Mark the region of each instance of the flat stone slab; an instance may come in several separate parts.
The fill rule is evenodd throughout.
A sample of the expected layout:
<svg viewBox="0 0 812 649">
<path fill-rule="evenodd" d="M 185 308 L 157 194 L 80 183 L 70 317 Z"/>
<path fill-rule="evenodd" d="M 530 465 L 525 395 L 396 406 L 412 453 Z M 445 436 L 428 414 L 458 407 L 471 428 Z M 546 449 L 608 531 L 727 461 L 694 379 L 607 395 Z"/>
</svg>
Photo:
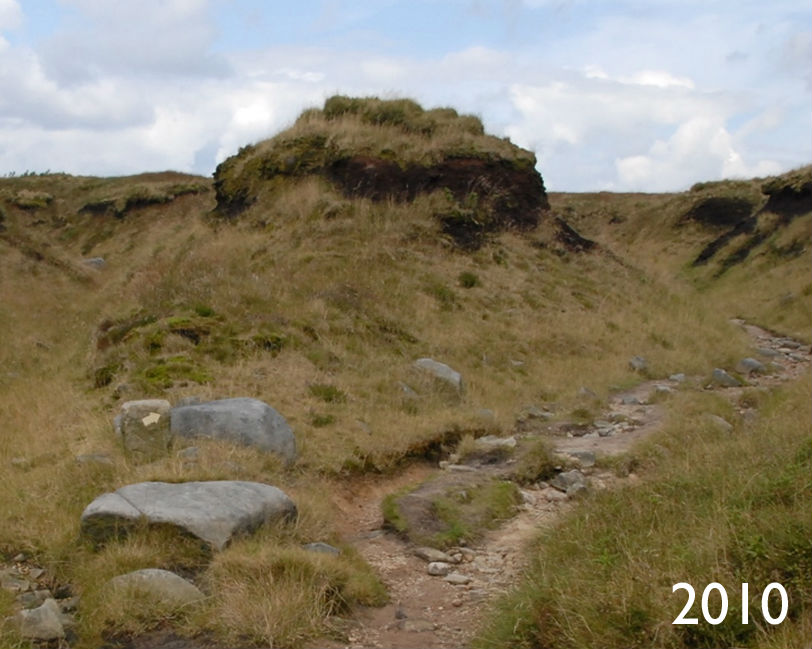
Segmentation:
<svg viewBox="0 0 812 649">
<path fill-rule="evenodd" d="M 235 536 L 249 534 L 268 522 L 296 519 L 297 509 L 292 500 L 277 487 L 261 483 L 241 481 L 212 481 L 177 483 L 151 482 L 136 483 L 101 495 L 88 505 L 81 516 L 81 533 L 96 542 L 102 542 L 128 532 L 140 524 L 173 526 L 204 541 L 216 550 L 223 550 Z"/>
<path fill-rule="evenodd" d="M 171 571 L 154 569 L 143 569 L 117 576 L 107 582 L 106 588 L 130 590 L 140 595 L 159 600 L 173 607 L 181 607 L 193 604 L 204 599 L 204 595 L 195 585 Z"/>
<path fill-rule="evenodd" d="M 193 438 L 200 437 L 234 442 L 243 445 L 255 447 L 265 451 L 276 453 L 288 463 L 294 462 L 296 455 L 295 439 L 293 431 L 283 416 L 273 408 L 262 401 L 251 398 L 233 398 L 176 407 L 170 411 L 170 430 L 175 437 Z"/>
</svg>

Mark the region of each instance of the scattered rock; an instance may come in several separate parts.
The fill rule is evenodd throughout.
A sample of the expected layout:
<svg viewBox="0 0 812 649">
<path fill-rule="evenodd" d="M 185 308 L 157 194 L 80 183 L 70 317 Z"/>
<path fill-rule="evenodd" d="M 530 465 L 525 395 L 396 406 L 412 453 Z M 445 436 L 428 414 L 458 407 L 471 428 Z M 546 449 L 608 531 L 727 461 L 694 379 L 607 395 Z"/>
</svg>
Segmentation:
<svg viewBox="0 0 812 649">
<path fill-rule="evenodd" d="M 577 397 L 584 399 L 593 399 L 598 400 L 598 395 L 594 391 L 587 387 L 581 386 L 577 392 Z"/>
<path fill-rule="evenodd" d="M 625 396 L 621 398 L 621 404 L 626 405 L 643 405 L 641 401 L 637 397 L 633 396 Z"/>
<path fill-rule="evenodd" d="M 170 431 L 179 437 L 190 438 L 200 437 L 221 440 L 225 440 L 275 453 L 289 463 L 293 462 L 296 457 L 295 438 L 292 430 L 283 416 L 270 406 L 260 400 L 249 398 L 232 398 L 172 408 L 170 414 Z"/>
<path fill-rule="evenodd" d="M 671 387 L 663 385 L 656 385 L 655 389 L 655 393 L 659 394 L 668 395 L 672 394 L 675 391 Z"/>
<path fill-rule="evenodd" d="M 160 601 L 174 608 L 191 605 L 204 599 L 204 594 L 192 583 L 172 572 L 161 569 L 144 569 L 117 576 L 108 581 L 105 587 L 112 589 L 129 591 L 138 596 Z"/>
<path fill-rule="evenodd" d="M 596 457 L 594 452 L 587 450 L 577 450 L 575 451 L 571 451 L 567 454 L 576 459 L 582 468 L 588 468 L 594 466 L 596 461 Z"/>
<path fill-rule="evenodd" d="M 686 375 L 683 373 L 676 373 L 669 376 L 669 380 L 679 383 L 683 383 L 686 379 Z"/>
<path fill-rule="evenodd" d="M 47 589 L 42 589 L 20 593 L 17 597 L 16 600 L 22 607 L 27 609 L 39 607 L 48 599 L 53 598 L 51 591 Z"/>
<path fill-rule="evenodd" d="M 579 496 L 586 492 L 587 488 L 586 484 L 582 482 L 578 482 L 569 486 L 566 491 L 567 498 L 574 498 Z"/>
<path fill-rule="evenodd" d="M 340 555 L 341 551 L 333 546 L 323 542 L 312 542 L 314 543 L 309 543 L 302 546 L 305 550 L 319 553 L 335 555 Z"/>
<path fill-rule="evenodd" d="M 114 427 L 127 453 L 137 461 L 146 462 L 152 461 L 166 454 L 169 448 L 172 436 L 170 430 L 169 414 L 171 407 L 168 401 L 160 399 L 129 401 L 122 404 L 120 412 L 114 421 Z"/>
<path fill-rule="evenodd" d="M 648 371 L 648 363 L 646 359 L 638 355 L 632 357 L 629 361 L 629 365 L 633 371 L 642 373 Z"/>
<path fill-rule="evenodd" d="M 154 525 L 172 525 L 203 540 L 217 550 L 222 550 L 234 536 L 252 532 L 267 522 L 294 519 L 297 513 L 295 504 L 278 488 L 263 483 L 234 481 L 177 483 L 151 482 L 136 483 L 102 495 L 89 504 L 81 516 L 81 533 L 96 542 L 103 542 L 122 533 L 126 533 L 142 521 Z"/>
<path fill-rule="evenodd" d="M 189 461 L 195 460 L 199 459 L 200 451 L 199 447 L 194 446 L 190 446 L 179 450 L 176 454 L 177 458 Z"/>
<path fill-rule="evenodd" d="M 550 487 L 543 491 L 544 496 L 548 502 L 554 502 L 563 501 L 567 499 L 566 493 L 558 490 L 554 488 Z"/>
<path fill-rule="evenodd" d="M 22 593 L 32 589 L 32 584 L 26 579 L 14 568 L 7 568 L 5 569 L 0 569 L 0 587 L 14 593 Z"/>
<path fill-rule="evenodd" d="M 475 445 L 480 448 L 485 450 L 496 449 L 512 449 L 516 447 L 517 443 L 515 437 L 511 436 L 512 437 L 503 438 L 492 435 L 485 435 L 475 440 Z"/>
<path fill-rule="evenodd" d="M 570 487 L 576 484 L 585 484 L 586 480 L 584 475 L 580 470 L 575 469 L 557 474 L 550 482 L 550 486 L 563 492 L 567 492 Z"/>
<path fill-rule="evenodd" d="M 15 617 L 21 636 L 28 639 L 46 641 L 58 640 L 65 637 L 65 632 L 62 613 L 55 599 L 48 599 L 37 608 L 21 610 Z"/>
<path fill-rule="evenodd" d="M 781 353 L 771 348 L 760 347 L 756 349 L 758 354 L 766 358 L 773 358 L 777 357 L 781 355 Z"/>
<path fill-rule="evenodd" d="M 413 550 L 414 555 L 428 562 L 432 562 L 453 563 L 453 561 L 449 554 L 438 549 L 422 546 L 424 547 L 418 547 Z"/>
<path fill-rule="evenodd" d="M 471 582 L 471 577 L 457 572 L 453 572 L 446 575 L 444 579 L 447 583 L 454 585 L 465 585 Z"/>
<path fill-rule="evenodd" d="M 459 393 L 463 392 L 463 383 L 461 374 L 445 364 L 434 360 L 430 358 L 420 358 L 414 362 L 415 367 L 430 374 L 435 378 L 446 383 Z"/>
<path fill-rule="evenodd" d="M 742 383 L 723 369 L 719 368 L 714 368 L 712 375 L 712 382 L 717 385 L 724 387 L 738 387 L 742 385 Z"/>
<path fill-rule="evenodd" d="M 756 359 L 748 357 L 740 360 L 735 367 L 736 372 L 746 375 L 749 375 L 754 373 L 759 374 L 763 374 L 767 372 L 766 366 Z"/>
<path fill-rule="evenodd" d="M 428 564 L 427 571 L 429 575 L 436 576 L 443 576 L 447 575 L 450 569 L 450 565 L 448 563 L 439 561 L 435 561 Z"/>
</svg>

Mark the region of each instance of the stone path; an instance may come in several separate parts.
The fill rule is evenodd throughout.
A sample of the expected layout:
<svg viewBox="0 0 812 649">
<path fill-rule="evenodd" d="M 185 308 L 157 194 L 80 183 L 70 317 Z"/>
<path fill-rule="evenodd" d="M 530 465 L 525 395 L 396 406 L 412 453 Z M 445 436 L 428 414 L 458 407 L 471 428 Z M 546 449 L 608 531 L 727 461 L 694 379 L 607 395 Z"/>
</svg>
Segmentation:
<svg viewBox="0 0 812 649">
<path fill-rule="evenodd" d="M 451 549 L 448 554 L 462 554 L 461 561 L 450 568 L 470 578 L 468 583 L 456 585 L 428 573 L 427 562 L 414 554 L 415 548 L 392 533 L 384 531 L 380 505 L 384 497 L 404 486 L 416 483 L 442 472 L 436 466 L 422 465 L 411 467 L 394 479 L 356 485 L 336 497 L 336 503 L 343 515 L 345 537 L 377 571 L 389 589 L 392 600 L 386 607 L 362 610 L 346 631 L 347 642 L 321 640 L 312 646 L 324 647 L 437 648 L 466 647 L 494 600 L 520 581 L 528 553 L 527 546 L 543 527 L 554 524 L 573 503 L 564 493 L 542 484 L 522 489 L 524 502 L 518 514 L 469 548 Z M 677 389 L 683 382 L 697 389 L 718 389 L 737 404 L 744 387 L 720 388 L 698 377 L 675 377 L 668 380 L 645 381 L 632 389 L 612 395 L 606 410 L 594 424 L 586 429 L 573 427 L 577 434 L 567 433 L 567 426 L 549 425 L 546 432 L 558 432 L 551 439 L 557 452 L 563 454 L 591 452 L 597 455 L 617 455 L 628 451 L 634 443 L 654 432 L 662 425 L 665 409 L 653 395 Z M 799 377 L 808 370 L 812 356 L 810 347 L 734 319 L 733 324 L 743 327 L 752 338 L 759 358 L 766 364 L 772 363 L 769 374 L 753 374 L 748 377 L 748 387 L 771 387 Z M 583 467 L 592 489 L 607 489 L 619 482 L 633 482 L 639 479 L 633 474 L 621 479 L 611 472 Z M 746 416 L 747 408 L 739 406 L 739 413 Z M 517 438 L 529 433 L 516 433 Z"/>
</svg>

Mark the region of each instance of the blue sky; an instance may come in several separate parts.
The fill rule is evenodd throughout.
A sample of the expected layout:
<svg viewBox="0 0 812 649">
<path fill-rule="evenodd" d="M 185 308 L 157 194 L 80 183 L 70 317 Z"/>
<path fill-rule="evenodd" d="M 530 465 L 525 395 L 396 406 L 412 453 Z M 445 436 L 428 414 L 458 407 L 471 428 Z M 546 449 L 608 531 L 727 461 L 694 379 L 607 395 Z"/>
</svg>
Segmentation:
<svg viewBox="0 0 812 649">
<path fill-rule="evenodd" d="M 53 170 L 77 174 L 116 175 L 168 168 L 210 175 L 216 164 L 245 144 L 269 137 L 289 124 L 303 108 L 320 104 L 331 94 L 410 96 L 427 107 L 446 105 L 481 116 L 488 131 L 535 151 L 547 187 L 552 190 L 677 191 L 701 180 L 771 175 L 812 161 L 812 7 L 807 0 L 419 0 L 259 2 L 255 0 L 0 0 L 0 173 Z"/>
</svg>

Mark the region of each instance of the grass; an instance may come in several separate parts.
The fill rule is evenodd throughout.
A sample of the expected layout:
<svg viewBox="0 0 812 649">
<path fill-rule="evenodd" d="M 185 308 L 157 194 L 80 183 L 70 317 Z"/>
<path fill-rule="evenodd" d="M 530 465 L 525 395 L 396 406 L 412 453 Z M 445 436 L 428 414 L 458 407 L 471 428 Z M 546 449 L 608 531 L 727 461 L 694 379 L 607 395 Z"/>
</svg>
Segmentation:
<svg viewBox="0 0 812 649">
<path fill-rule="evenodd" d="M 645 480 L 637 486 L 595 494 L 569 517 L 537 541 L 532 569 L 518 591 L 502 602 L 480 636 L 477 646 L 488 647 L 637 647 L 800 646 L 809 639 L 811 604 L 808 576 L 812 570 L 812 524 L 807 513 L 812 506 L 812 446 L 810 436 L 809 376 L 766 398 L 757 423 L 737 426 L 733 437 L 707 424 L 707 412 L 731 417 L 729 404 L 718 397 L 693 393 L 677 394 L 665 430 L 638 451 Z M 672 594 L 671 585 L 680 582 L 690 583 L 700 592 L 711 581 L 721 582 L 730 596 L 730 612 L 721 625 L 672 626 L 685 600 Z M 789 621 L 777 629 L 759 620 L 760 593 L 771 581 L 783 584 L 789 594 Z M 741 626 L 740 583 L 750 583 L 751 625 Z"/>
</svg>

